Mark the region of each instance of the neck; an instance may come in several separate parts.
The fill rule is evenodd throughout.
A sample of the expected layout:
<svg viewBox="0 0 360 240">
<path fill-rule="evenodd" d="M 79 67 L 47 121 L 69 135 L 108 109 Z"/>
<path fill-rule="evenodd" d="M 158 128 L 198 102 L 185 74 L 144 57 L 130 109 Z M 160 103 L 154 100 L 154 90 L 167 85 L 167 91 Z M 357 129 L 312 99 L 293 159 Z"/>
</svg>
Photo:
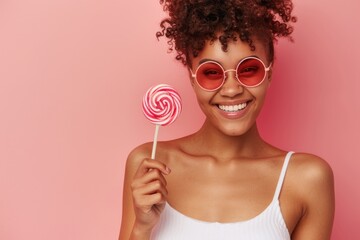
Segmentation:
<svg viewBox="0 0 360 240">
<path fill-rule="evenodd" d="M 209 155 L 217 159 L 223 159 L 246 158 L 255 158 L 259 156 L 268 145 L 261 137 L 258 131 L 257 125 L 255 124 L 245 133 L 241 135 L 235 136 L 230 136 L 225 134 L 218 129 L 214 128 L 211 124 L 209 124 L 205 121 L 201 129 L 193 135 L 193 146 L 197 148 L 197 152 L 201 155 Z"/>
</svg>

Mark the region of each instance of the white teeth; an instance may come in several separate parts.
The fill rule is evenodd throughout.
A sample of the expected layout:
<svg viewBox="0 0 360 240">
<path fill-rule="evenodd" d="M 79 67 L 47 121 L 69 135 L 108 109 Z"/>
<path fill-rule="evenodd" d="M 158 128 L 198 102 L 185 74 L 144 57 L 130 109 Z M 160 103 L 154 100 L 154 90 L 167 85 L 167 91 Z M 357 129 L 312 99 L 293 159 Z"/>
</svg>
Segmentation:
<svg viewBox="0 0 360 240">
<path fill-rule="evenodd" d="M 244 109 L 247 105 L 247 103 L 241 103 L 243 104 L 233 105 L 218 105 L 219 108 L 224 111 L 229 112 L 234 112 Z"/>
</svg>

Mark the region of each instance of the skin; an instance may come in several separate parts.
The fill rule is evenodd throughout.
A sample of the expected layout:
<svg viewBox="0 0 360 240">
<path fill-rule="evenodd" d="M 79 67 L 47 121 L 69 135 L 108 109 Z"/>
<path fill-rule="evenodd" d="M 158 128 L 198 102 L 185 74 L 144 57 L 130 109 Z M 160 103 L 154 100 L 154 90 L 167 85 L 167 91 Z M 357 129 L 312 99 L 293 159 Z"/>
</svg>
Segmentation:
<svg viewBox="0 0 360 240">
<path fill-rule="evenodd" d="M 199 105 L 207 118 L 200 130 L 193 134 L 179 139 L 158 143 L 156 160 L 149 160 L 152 143 L 142 145 L 133 150 L 129 155 L 126 166 L 123 199 L 123 217 L 119 240 L 150 239 L 151 232 L 158 221 L 166 202 L 178 211 L 192 218 L 210 222 L 235 222 L 247 220 L 258 215 L 269 205 L 273 197 L 278 179 L 286 152 L 268 144 L 261 137 L 257 129 L 256 120 L 262 108 L 271 79 L 271 69 L 262 85 L 252 88 L 244 87 L 237 81 L 233 72 L 227 73 L 227 78 L 223 86 L 218 91 L 210 92 L 202 90 L 191 76 L 190 81 Z M 334 189 L 333 174 L 329 165 L 319 157 L 303 153 L 295 153 L 291 159 L 279 199 L 282 213 L 292 239 L 297 240 L 329 240 L 334 216 Z M 256 41 L 256 51 L 251 51 L 248 45 L 240 41 L 230 42 L 227 52 L 222 51 L 220 43 L 216 40 L 212 44 L 208 42 L 199 56 L 191 59 L 193 72 L 204 58 L 219 62 L 226 69 L 233 69 L 242 58 L 255 55 L 264 61 L 267 67 L 270 63 L 267 59 L 267 51 L 261 42 Z M 229 116 L 221 112 L 217 105 L 230 105 L 248 102 L 247 109 L 238 117 Z"/>
</svg>

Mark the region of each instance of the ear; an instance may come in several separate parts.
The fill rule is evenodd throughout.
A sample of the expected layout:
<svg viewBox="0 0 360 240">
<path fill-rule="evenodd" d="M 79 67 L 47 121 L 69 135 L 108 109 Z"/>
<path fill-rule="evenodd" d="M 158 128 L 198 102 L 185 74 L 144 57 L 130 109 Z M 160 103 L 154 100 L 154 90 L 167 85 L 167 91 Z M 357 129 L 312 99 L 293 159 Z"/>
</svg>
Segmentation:
<svg viewBox="0 0 360 240">
<path fill-rule="evenodd" d="M 195 82 L 195 80 L 192 76 L 192 74 L 189 67 L 187 67 L 189 79 L 190 79 L 191 86 L 194 88 Z"/>
<path fill-rule="evenodd" d="M 272 68 L 268 71 L 267 76 L 269 84 L 268 82 L 268 89 L 270 87 L 272 80 Z"/>
</svg>

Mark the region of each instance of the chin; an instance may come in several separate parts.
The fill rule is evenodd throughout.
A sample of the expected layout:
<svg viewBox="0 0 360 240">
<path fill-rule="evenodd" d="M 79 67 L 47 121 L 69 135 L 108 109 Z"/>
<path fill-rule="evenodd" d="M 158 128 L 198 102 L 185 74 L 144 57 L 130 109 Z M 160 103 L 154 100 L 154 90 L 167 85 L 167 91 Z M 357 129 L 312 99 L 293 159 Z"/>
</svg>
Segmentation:
<svg viewBox="0 0 360 240">
<path fill-rule="evenodd" d="M 238 126 L 224 127 L 220 129 L 219 129 L 222 133 L 228 136 L 236 137 L 237 136 L 241 136 L 247 133 L 248 133 L 251 128 L 245 127 L 246 126 L 242 126 L 236 125 Z"/>
</svg>

